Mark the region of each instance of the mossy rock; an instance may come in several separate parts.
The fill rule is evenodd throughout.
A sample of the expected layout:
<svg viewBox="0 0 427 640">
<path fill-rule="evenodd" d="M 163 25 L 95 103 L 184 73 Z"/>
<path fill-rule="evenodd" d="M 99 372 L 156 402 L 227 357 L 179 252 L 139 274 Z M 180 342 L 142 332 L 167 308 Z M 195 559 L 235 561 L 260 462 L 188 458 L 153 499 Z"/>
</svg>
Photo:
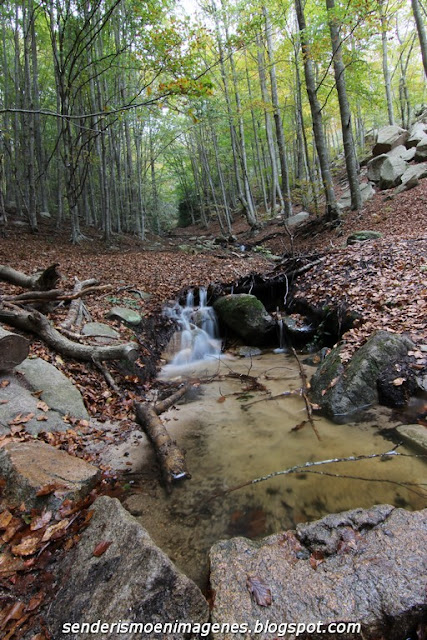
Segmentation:
<svg viewBox="0 0 427 640">
<path fill-rule="evenodd" d="M 264 306 L 255 296 L 248 294 L 230 294 L 216 300 L 214 304 L 214 308 L 221 321 L 235 333 L 245 342 L 254 346 L 262 346 L 275 339 L 275 333 L 276 325 L 273 319 L 267 312 Z"/>
<path fill-rule="evenodd" d="M 346 243 L 348 245 L 352 245 L 357 243 L 364 242 L 381 238 L 383 236 L 380 232 L 368 230 L 364 230 L 355 232 L 348 236 Z"/>
<path fill-rule="evenodd" d="M 346 367 L 342 362 L 340 356 L 343 347 L 334 348 L 319 367 L 311 381 L 311 400 L 322 408 L 323 412 L 337 422 L 344 422 L 351 419 L 378 402 L 377 382 L 381 375 L 391 362 L 405 359 L 408 351 L 414 347 L 413 343 L 406 337 L 384 331 L 378 331 L 360 348 L 355 353 Z"/>
</svg>

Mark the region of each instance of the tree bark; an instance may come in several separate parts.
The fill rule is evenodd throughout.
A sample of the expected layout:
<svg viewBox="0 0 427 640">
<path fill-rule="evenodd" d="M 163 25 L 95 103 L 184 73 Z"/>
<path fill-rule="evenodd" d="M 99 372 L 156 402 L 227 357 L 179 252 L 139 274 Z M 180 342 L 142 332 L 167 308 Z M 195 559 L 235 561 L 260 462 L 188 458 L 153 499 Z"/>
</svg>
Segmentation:
<svg viewBox="0 0 427 640">
<path fill-rule="evenodd" d="M 11 370 L 18 365 L 28 356 L 29 348 L 29 342 L 27 339 L 20 335 L 9 332 L 0 327 L 0 371 L 7 371 Z"/>
<path fill-rule="evenodd" d="M 154 407 L 148 404 L 134 403 L 137 421 L 142 427 L 148 436 L 152 443 L 161 468 L 163 477 L 166 485 L 166 488 L 170 493 L 172 482 L 186 478 L 192 478 L 187 468 L 184 456 L 177 444 L 170 436 L 157 414 Z"/>
<path fill-rule="evenodd" d="M 326 213 L 327 217 L 330 221 L 335 222 L 339 220 L 339 214 L 330 169 L 330 162 L 323 127 L 321 108 L 317 95 L 315 76 L 310 50 L 306 34 L 306 25 L 301 0 L 295 0 L 296 11 L 300 34 L 301 45 L 303 54 L 307 93 L 309 99 L 312 118 L 313 130 L 324 190 L 326 198 Z"/>
<path fill-rule="evenodd" d="M 52 348 L 56 351 L 68 357 L 86 361 L 123 360 L 133 362 L 138 358 L 139 354 L 137 343 L 126 343 L 118 345 L 108 346 L 96 346 L 84 345 L 75 343 L 61 335 L 50 323 L 46 316 L 37 311 L 8 310 L 4 308 L 0 308 L 0 321 L 22 330 L 34 333 L 40 337 Z"/>
<path fill-rule="evenodd" d="M 358 171 L 358 164 L 352 131 L 351 112 L 348 100 L 345 79 L 345 69 L 342 52 L 342 42 L 340 36 L 340 30 L 333 13 L 335 6 L 335 0 L 326 0 L 326 5 L 328 12 L 328 17 L 332 48 L 334 72 L 339 104 L 342 133 L 347 176 L 349 183 L 351 198 L 351 207 L 354 211 L 362 208 L 362 201 L 359 184 Z"/>
<path fill-rule="evenodd" d="M 420 45 L 423 64 L 424 72 L 427 78 L 427 38 L 426 34 L 425 25 L 422 17 L 418 0 L 411 0 L 412 8 L 413 13 L 416 25 L 417 32 Z"/>
<path fill-rule="evenodd" d="M 54 289 L 61 277 L 61 276 L 57 269 L 59 263 L 54 263 L 42 272 L 38 272 L 30 276 L 16 270 L 11 267 L 4 265 L 0 265 L 0 280 L 21 287 L 33 290 L 42 291 L 46 291 Z"/>
</svg>

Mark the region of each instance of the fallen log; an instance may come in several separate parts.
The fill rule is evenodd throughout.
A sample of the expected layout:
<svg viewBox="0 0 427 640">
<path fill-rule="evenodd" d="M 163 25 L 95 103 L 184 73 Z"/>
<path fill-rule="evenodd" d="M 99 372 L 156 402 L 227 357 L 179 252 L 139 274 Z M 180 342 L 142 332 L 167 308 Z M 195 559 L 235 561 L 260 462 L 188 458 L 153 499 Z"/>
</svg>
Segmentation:
<svg viewBox="0 0 427 640">
<path fill-rule="evenodd" d="M 82 302 L 81 298 L 76 298 L 71 301 L 67 317 L 60 325 L 63 329 L 70 330 L 74 325 L 78 324 L 78 320 L 82 315 Z M 73 293 L 77 293 L 81 292 L 84 288 L 92 286 L 96 286 L 99 282 L 95 279 L 90 279 L 83 281 L 79 281 L 76 277 L 76 281 Z"/>
<path fill-rule="evenodd" d="M 58 352 L 68 357 L 86 361 L 125 360 L 133 362 L 140 356 L 137 343 L 125 343 L 117 345 L 101 346 L 94 346 L 75 343 L 59 333 L 51 324 L 45 315 L 35 310 L 27 311 L 17 309 L 9 310 L 4 308 L 0 308 L 0 321 L 17 328 L 29 332 L 34 333 L 44 340 L 48 345 Z"/>
<path fill-rule="evenodd" d="M 29 348 L 29 341 L 24 337 L 20 335 L 12 333 L 0 327 L 0 371 L 9 371 L 18 365 L 28 356 Z"/>
<path fill-rule="evenodd" d="M 29 276 L 6 265 L 0 265 L 0 280 L 21 287 L 28 289 L 40 291 L 47 291 L 55 288 L 61 276 L 57 269 L 59 263 L 54 263 L 44 270 L 35 273 Z"/>
<path fill-rule="evenodd" d="M 172 439 L 157 414 L 153 405 L 140 403 L 134 403 L 137 420 L 149 438 L 153 445 L 162 473 L 165 483 L 167 492 L 171 492 L 172 482 L 182 479 L 191 477 L 186 465 L 184 455 L 178 446 L 175 440 Z"/>
<path fill-rule="evenodd" d="M 189 385 L 185 385 L 179 389 L 174 393 L 166 398 L 162 401 L 158 402 L 154 405 L 154 412 L 158 415 L 166 411 L 175 404 L 186 394 L 190 387 Z"/>
</svg>

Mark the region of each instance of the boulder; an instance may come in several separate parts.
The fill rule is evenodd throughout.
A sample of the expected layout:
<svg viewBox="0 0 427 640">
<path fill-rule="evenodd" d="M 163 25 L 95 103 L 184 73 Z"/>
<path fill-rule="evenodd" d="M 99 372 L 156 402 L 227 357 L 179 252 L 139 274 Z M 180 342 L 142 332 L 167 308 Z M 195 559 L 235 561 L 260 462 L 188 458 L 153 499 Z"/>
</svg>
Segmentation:
<svg viewBox="0 0 427 640">
<path fill-rule="evenodd" d="M 427 133 L 427 124 L 420 122 L 416 122 L 411 128 L 409 133 L 409 137 L 405 144 L 408 149 L 416 147 L 423 137 L 425 137 Z"/>
<path fill-rule="evenodd" d="M 119 339 L 120 337 L 119 333 L 111 327 L 105 323 L 91 322 L 87 322 L 84 326 L 82 330 L 82 334 L 87 336 L 94 337 L 105 337 L 115 339 Z"/>
<path fill-rule="evenodd" d="M 34 391 L 42 392 L 39 397 L 43 401 L 52 409 L 63 415 L 68 414 L 79 419 L 89 419 L 88 413 L 84 405 L 82 397 L 79 391 L 69 379 L 64 374 L 51 364 L 40 358 L 26 358 L 15 370 L 23 376 L 28 386 Z"/>
<path fill-rule="evenodd" d="M 359 622 L 362 630 L 341 635 L 348 640 L 386 638 L 392 640 L 406 638 L 421 624 L 426 613 L 425 589 L 427 528 L 427 510 L 413 513 L 387 505 L 380 505 L 368 510 L 358 509 L 328 516 L 316 522 L 298 526 L 296 531 L 289 531 L 270 536 L 259 542 L 238 538 L 219 542 L 210 551 L 212 590 L 215 596 L 212 614 L 212 623 L 246 625 L 247 632 L 213 632 L 212 640 L 271 640 L 278 637 L 295 637 L 295 630 L 288 623 L 321 623 L 322 627 L 305 634 L 300 626 L 298 637 L 331 640 L 337 637 L 337 630 L 327 630 L 327 624 L 342 622 Z"/>
<path fill-rule="evenodd" d="M 426 427 L 420 424 L 413 424 L 411 425 L 403 425 L 397 428 L 396 431 L 401 439 L 407 444 L 418 451 L 420 451 L 424 454 L 427 454 L 427 431 Z"/>
<path fill-rule="evenodd" d="M 406 358 L 408 350 L 415 348 L 413 344 L 407 337 L 383 331 L 378 331 L 361 347 L 354 354 L 347 366 L 342 365 L 340 354 L 343 347 L 335 347 L 324 360 L 312 378 L 310 394 L 314 403 L 318 404 L 327 415 L 337 422 L 343 422 L 358 414 L 378 402 L 377 381 L 390 362 L 394 362 Z"/>
<path fill-rule="evenodd" d="M 45 443 L 35 441 L 33 442 L 9 442 L 0 448 L 0 476 L 6 479 L 4 494 L 11 501 L 18 504 L 24 502 L 27 509 L 44 507 L 55 508 L 66 498 L 73 500 L 86 496 L 101 477 L 100 471 L 84 461 Z M 38 491 L 50 485 L 52 490 L 43 496 L 37 496 Z"/>
<path fill-rule="evenodd" d="M 317 328 L 306 318 L 298 314 L 290 314 L 292 315 L 283 316 L 282 319 L 285 331 L 293 340 L 298 340 L 307 341 L 316 334 Z"/>
<path fill-rule="evenodd" d="M 419 162 L 423 162 L 423 161 L 427 160 L 427 135 L 425 135 L 419 142 L 416 147 L 415 160 Z"/>
<path fill-rule="evenodd" d="M 379 232 L 368 230 L 362 230 L 353 233 L 348 236 L 346 242 L 347 245 L 351 245 L 366 241 L 378 239 L 382 237 L 382 234 Z"/>
<path fill-rule="evenodd" d="M 376 143 L 373 149 L 373 155 L 376 156 L 389 152 L 396 147 L 405 143 L 409 136 L 408 131 L 396 125 L 389 125 L 379 129 Z"/>
<path fill-rule="evenodd" d="M 245 346 L 239 347 L 238 354 L 241 357 L 246 357 L 244 358 L 251 357 L 249 358 L 254 357 L 262 355 L 262 350 L 257 347 Z"/>
<path fill-rule="evenodd" d="M 286 226 L 291 227 L 289 228 L 295 227 L 307 221 L 309 217 L 310 213 L 303 211 L 301 211 L 301 212 L 292 216 L 291 216 L 285 220 Z"/>
<path fill-rule="evenodd" d="M 361 183 L 360 186 L 360 191 L 363 204 L 371 198 L 372 198 L 375 193 L 374 188 L 373 190 L 372 184 L 368 183 Z M 351 195 L 349 190 L 347 190 L 340 199 L 338 203 L 342 208 L 349 208 L 351 205 Z"/>
<path fill-rule="evenodd" d="M 134 310 L 124 307 L 114 307 L 104 315 L 106 316 L 104 317 L 113 319 L 132 325 L 138 325 L 141 323 L 142 319 L 141 315 Z"/>
<path fill-rule="evenodd" d="M 254 346 L 262 346 L 275 338 L 276 325 L 273 319 L 267 312 L 264 306 L 255 296 L 248 294 L 230 294 L 217 299 L 214 304 L 214 308 L 221 321 L 239 336 L 247 343 Z"/>
<path fill-rule="evenodd" d="M 408 167 L 402 176 L 402 184 L 397 187 L 396 192 L 397 193 L 413 188 L 419 184 L 419 180 L 427 177 L 427 162 L 414 165 Z"/>
<path fill-rule="evenodd" d="M 0 420 L 0 433 L 6 434 L 15 433 L 21 430 L 36 436 L 42 431 L 46 432 L 65 431 L 69 426 L 64 421 L 62 415 L 55 411 L 44 408 L 39 408 L 40 400 L 19 382 L 16 376 L 2 376 L 0 380 L 5 384 L 7 380 L 8 385 L 1 389 Z"/>
<path fill-rule="evenodd" d="M 381 190 L 392 188 L 400 184 L 402 176 L 407 168 L 407 162 L 399 155 L 389 155 L 381 165 L 380 174 L 379 186 Z"/>
<path fill-rule="evenodd" d="M 379 182 L 380 178 L 380 173 L 382 165 L 389 156 L 386 154 L 382 154 L 372 158 L 367 164 L 367 176 L 370 181 L 375 182 Z"/>
<path fill-rule="evenodd" d="M 168 622 L 172 625 L 176 622 L 200 625 L 208 621 L 209 614 L 208 605 L 197 586 L 177 569 L 169 559 L 154 543 L 144 528 L 122 506 L 118 500 L 105 496 L 97 499 L 93 505 L 94 514 L 88 528 L 84 531 L 78 544 L 66 554 L 58 569 L 56 590 L 58 594 L 45 615 L 52 637 L 59 638 L 65 633 L 68 639 L 75 640 L 83 636 L 78 632 L 64 631 L 64 624 L 79 624 L 100 621 L 108 625 L 122 621 L 123 625 L 120 632 L 115 627 L 111 633 L 100 627 L 95 636 L 101 640 L 115 637 L 127 640 L 137 638 L 151 640 L 181 640 L 201 637 L 198 633 L 168 630 L 163 632 L 162 625 Z M 104 541 L 108 548 L 101 554 L 95 554 L 94 550 Z M 125 630 L 125 624 L 142 625 Z"/>
</svg>

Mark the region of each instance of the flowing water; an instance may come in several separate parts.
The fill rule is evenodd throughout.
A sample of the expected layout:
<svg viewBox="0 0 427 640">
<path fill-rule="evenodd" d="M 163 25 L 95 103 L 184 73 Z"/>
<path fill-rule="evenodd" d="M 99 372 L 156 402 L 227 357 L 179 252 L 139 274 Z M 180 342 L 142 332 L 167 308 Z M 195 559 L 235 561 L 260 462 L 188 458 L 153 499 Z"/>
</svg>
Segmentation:
<svg viewBox="0 0 427 640">
<path fill-rule="evenodd" d="M 375 504 L 386 503 L 410 509 L 426 507 L 426 465 L 420 458 L 402 457 L 330 464 L 293 475 L 278 477 L 228 493 L 223 492 L 254 478 L 310 461 L 390 451 L 393 445 L 378 430 L 390 427 L 390 413 L 385 409 L 375 413 L 367 423 L 337 425 L 323 418 L 316 418 L 316 425 L 321 437 L 320 442 L 308 424 L 298 430 L 291 430 L 306 419 L 304 402 L 300 395 L 282 395 L 274 400 L 269 397 L 300 389 L 301 383 L 298 366 L 293 356 L 269 351 L 251 359 L 228 356 L 220 359 L 196 361 L 184 368 L 181 360 L 164 368 L 162 378 L 197 379 L 197 391 L 191 401 L 170 410 L 162 415 L 168 430 L 186 452 L 186 458 L 192 478 L 176 485 L 169 497 L 158 483 L 158 469 L 153 465 L 135 479 L 134 492 L 126 501 L 127 506 L 138 518 L 156 542 L 180 568 L 203 588 L 208 580 L 208 549 L 218 540 L 234 536 L 243 536 L 255 539 L 276 532 L 295 527 L 297 523 L 317 519 L 329 513 L 359 507 L 367 508 Z M 254 390 L 254 378 L 268 391 Z M 207 303 L 202 297 L 197 308 L 205 309 Z M 403 447 L 398 447 L 400 452 L 413 453 Z M 315 370 L 307 367 L 309 376 Z M 253 378 L 238 378 L 242 374 Z"/>
</svg>

